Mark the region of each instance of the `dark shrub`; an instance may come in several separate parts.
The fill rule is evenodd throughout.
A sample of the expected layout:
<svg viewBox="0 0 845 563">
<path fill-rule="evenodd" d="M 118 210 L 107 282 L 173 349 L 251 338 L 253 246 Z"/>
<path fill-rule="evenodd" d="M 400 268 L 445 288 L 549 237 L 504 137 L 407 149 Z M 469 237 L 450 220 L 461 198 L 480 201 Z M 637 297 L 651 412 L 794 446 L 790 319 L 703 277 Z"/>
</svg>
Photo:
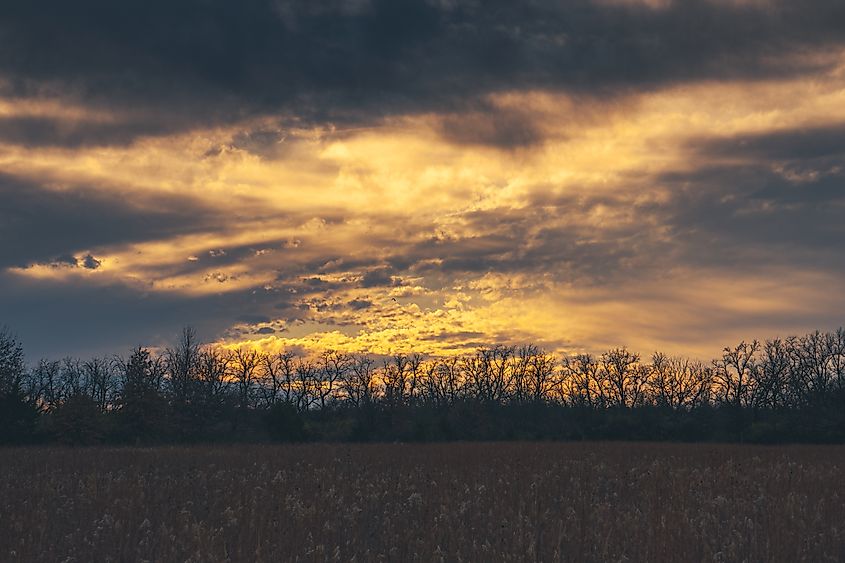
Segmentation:
<svg viewBox="0 0 845 563">
<path fill-rule="evenodd" d="M 303 419 L 292 404 L 285 402 L 280 402 L 275 404 L 267 411 L 266 418 L 268 432 L 270 436 L 274 441 L 283 442 L 297 442 L 305 440 L 305 431 Z"/>
<path fill-rule="evenodd" d="M 36 408 L 17 393 L 0 393 L 0 444 L 24 444 L 32 441 L 34 437 L 34 431 L 38 416 Z"/>
<path fill-rule="evenodd" d="M 77 445 L 87 445 L 99 443 L 103 436 L 103 416 L 94 400 L 86 394 L 75 394 L 70 397 L 52 413 L 53 425 L 53 430 L 58 441 L 66 444 Z"/>
</svg>

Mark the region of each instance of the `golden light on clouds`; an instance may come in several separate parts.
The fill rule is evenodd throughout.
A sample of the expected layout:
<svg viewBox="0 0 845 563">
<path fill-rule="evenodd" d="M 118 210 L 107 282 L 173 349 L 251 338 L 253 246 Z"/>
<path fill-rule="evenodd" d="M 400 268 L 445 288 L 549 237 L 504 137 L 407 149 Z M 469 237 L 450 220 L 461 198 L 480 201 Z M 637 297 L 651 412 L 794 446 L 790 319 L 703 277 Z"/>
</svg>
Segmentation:
<svg viewBox="0 0 845 563">
<path fill-rule="evenodd" d="M 554 351 L 591 350 L 618 345 L 710 356 L 728 339 L 802 328 L 827 309 L 844 305 L 839 298 L 823 299 L 808 292 L 807 287 L 843 288 L 836 273 L 780 266 L 748 268 L 701 253 L 719 244 L 717 230 L 711 235 L 676 218 L 683 202 L 700 196 L 694 183 L 717 168 L 759 162 L 757 153 L 701 150 L 706 140 L 752 142 L 758 136 L 845 122 L 845 74 L 836 66 L 811 80 L 802 77 L 686 81 L 607 97 L 550 90 L 509 90 L 486 96 L 481 110 L 447 112 L 429 111 L 386 116 L 366 126 L 289 125 L 269 114 L 225 124 L 137 137 L 123 144 L 62 147 L 5 142 L 0 149 L 0 171 L 41 184 L 46 194 L 124 200 L 133 212 L 173 213 L 173 221 L 192 219 L 187 226 L 137 240 L 104 241 L 67 250 L 71 255 L 96 257 L 95 268 L 41 261 L 7 267 L 7 273 L 18 279 L 134 288 L 145 293 L 197 298 L 242 293 L 252 321 L 229 319 L 228 328 L 210 336 L 234 346 L 246 341 L 266 349 L 327 348 L 383 354 L 412 350 L 448 355 L 487 343 L 532 341 Z M 66 105 L 58 100 L 0 99 L 0 116 L 61 118 L 70 131 L 81 122 L 112 123 L 126 116 Z M 791 184 L 818 180 L 827 169 L 802 168 L 777 158 L 761 165 Z M 672 2 L 644 2 L 655 9 L 667 9 Z M 754 213 L 776 203 L 761 199 Z M 749 210 L 736 209 L 735 222 Z"/>
</svg>

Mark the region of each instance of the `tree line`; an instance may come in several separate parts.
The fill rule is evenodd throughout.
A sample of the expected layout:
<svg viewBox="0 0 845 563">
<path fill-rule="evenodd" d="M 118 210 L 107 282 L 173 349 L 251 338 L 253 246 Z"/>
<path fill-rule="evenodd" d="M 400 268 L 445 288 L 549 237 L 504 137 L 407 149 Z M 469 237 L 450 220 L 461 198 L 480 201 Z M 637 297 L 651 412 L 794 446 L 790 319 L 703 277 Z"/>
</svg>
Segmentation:
<svg viewBox="0 0 845 563">
<path fill-rule="evenodd" d="M 152 443 L 212 441 L 562 439 L 737 440 L 768 442 L 845 442 L 845 330 L 739 343 L 709 363 L 657 353 L 645 358 L 625 348 L 614 348 L 599 355 L 579 354 L 559 358 L 534 345 L 485 347 L 463 356 L 431 359 L 416 353 L 379 357 L 328 350 L 311 357 L 287 351 L 270 354 L 246 347 L 230 350 L 200 343 L 193 328 L 186 327 L 175 345 L 157 353 L 140 346 L 125 356 L 40 361 L 27 367 L 22 345 L 8 328 L 0 330 L 0 443 Z"/>
</svg>

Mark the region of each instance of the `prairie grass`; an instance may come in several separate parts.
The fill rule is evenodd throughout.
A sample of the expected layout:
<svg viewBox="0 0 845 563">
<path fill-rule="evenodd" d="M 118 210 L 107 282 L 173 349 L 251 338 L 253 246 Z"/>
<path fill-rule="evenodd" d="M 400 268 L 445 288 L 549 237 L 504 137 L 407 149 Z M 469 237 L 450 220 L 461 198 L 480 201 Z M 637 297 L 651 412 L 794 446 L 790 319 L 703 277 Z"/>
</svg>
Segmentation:
<svg viewBox="0 0 845 563">
<path fill-rule="evenodd" d="M 786 447 L 612 443 L 457 443 L 429 445 L 316 445 L 90 449 L 36 448 L 0 450 L 0 561 L 86 562 L 91 561 L 837 561 L 845 559 L 845 498 L 842 487 L 845 447 L 794 446 Z"/>
</svg>

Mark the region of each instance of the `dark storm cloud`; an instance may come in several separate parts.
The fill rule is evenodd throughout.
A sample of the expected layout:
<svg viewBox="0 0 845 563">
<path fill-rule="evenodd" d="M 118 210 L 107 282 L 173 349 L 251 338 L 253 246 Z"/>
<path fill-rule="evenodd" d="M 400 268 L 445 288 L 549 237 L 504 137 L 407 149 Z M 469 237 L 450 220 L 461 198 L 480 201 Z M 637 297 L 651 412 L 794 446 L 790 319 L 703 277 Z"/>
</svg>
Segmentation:
<svg viewBox="0 0 845 563">
<path fill-rule="evenodd" d="M 265 315 L 255 314 L 249 315 L 241 315 L 237 317 L 237 320 L 248 324 L 255 324 L 268 323 L 272 320 Z"/>
<path fill-rule="evenodd" d="M 604 233 L 601 240 L 589 240 L 582 228 L 549 227 L 532 234 L 528 224 L 514 223 L 507 238 L 491 234 L 449 242 L 441 247 L 442 262 L 434 264 L 422 264 L 420 271 L 431 269 L 448 273 L 483 273 L 487 272 L 534 275 L 551 272 L 559 281 L 579 281 L 599 284 L 631 273 L 632 264 L 626 264 L 626 260 L 637 256 L 641 250 L 633 245 L 634 234 L 624 232 Z M 650 234 L 643 231 L 642 236 L 650 241 Z M 653 242 L 645 247 L 654 246 Z"/>
<path fill-rule="evenodd" d="M 167 123 L 162 120 L 118 120 L 106 123 L 90 120 L 47 117 L 0 117 L 0 142 L 4 142 L 29 147 L 49 147 L 78 148 L 90 146 L 106 146 L 127 145 L 140 136 L 164 134 L 178 129 L 177 123 Z"/>
<path fill-rule="evenodd" d="M 777 161 L 790 160 L 811 160 L 838 157 L 841 161 L 845 155 L 845 124 L 838 123 L 819 127 L 807 127 L 798 129 L 780 130 L 749 135 L 739 135 L 725 138 L 692 140 L 687 143 L 689 147 L 698 157 L 717 158 L 741 158 L 764 159 Z"/>
<path fill-rule="evenodd" d="M 363 299 L 355 299 L 348 302 L 347 305 L 354 310 L 358 310 L 367 309 L 373 306 L 373 302 L 369 300 Z"/>
<path fill-rule="evenodd" d="M 817 271 L 845 271 L 845 257 L 841 251 L 845 238 L 845 155 L 845 127 L 837 125 L 821 128 L 808 128 L 728 138 L 700 139 L 690 143 L 691 159 L 700 163 L 696 170 L 663 173 L 657 181 L 671 189 L 672 201 L 662 210 L 664 222 L 671 227 L 675 243 L 685 254 L 685 259 L 696 263 L 736 268 L 772 264 L 780 264 Z"/>
<path fill-rule="evenodd" d="M 4 174 L 0 174 L 0 248 L 0 268 L 56 261 L 56 256 L 67 256 L 67 264 L 77 265 L 77 258 L 72 255 L 77 251 L 100 246 L 160 239 L 168 236 L 199 231 L 213 223 L 216 213 L 190 198 L 175 196 L 133 196 L 131 202 L 121 194 L 102 189 L 92 189 L 78 186 L 73 189 L 49 189 L 33 181 Z M 80 262 L 83 267 L 94 269 L 100 264 L 95 256 L 81 257 Z"/>
<path fill-rule="evenodd" d="M 361 287 L 367 288 L 396 285 L 397 281 L 391 274 L 391 270 L 384 268 L 377 268 L 366 272 L 361 279 Z"/>
<path fill-rule="evenodd" d="M 661 179 L 675 185 L 690 182 L 716 189 L 723 195 L 733 192 L 750 202 L 767 203 L 767 209 L 787 207 L 806 210 L 815 206 L 825 206 L 845 203 L 845 124 L 835 124 L 823 127 L 783 130 L 724 138 L 689 140 L 690 159 L 701 164 L 692 172 L 666 172 Z"/>
<path fill-rule="evenodd" d="M 187 324 L 194 325 L 202 338 L 211 340 L 231 326 L 231 320 L 246 311 L 259 311 L 278 297 L 271 294 L 245 292 L 222 295 L 195 297 L 171 294 L 148 293 L 129 286 L 113 283 L 93 283 L 89 280 L 64 280 L 60 282 L 51 280 L 25 279 L 0 271 L 0 323 L 9 322 L 25 344 L 27 359 L 32 363 L 42 356 L 57 358 L 67 354 L 84 357 L 95 354 L 126 353 L 131 347 L 139 345 L 166 345 L 172 343 L 181 327 Z"/>
<path fill-rule="evenodd" d="M 525 274 L 529 280 L 534 275 L 539 283 L 545 274 L 559 281 L 600 284 L 647 275 L 664 263 L 667 257 L 666 243 L 659 238 L 652 227 L 660 211 L 652 205 L 635 202 L 635 195 L 605 196 L 560 196 L 556 198 L 543 198 L 543 204 L 522 209 L 496 208 L 462 214 L 462 221 L 469 234 L 431 237 L 402 248 L 400 255 L 388 262 L 430 278 L 440 273 L 450 276 L 474 275 L 488 273 Z M 609 221 L 599 229 L 583 220 L 599 205 L 617 212 L 623 211 L 631 216 L 615 224 Z"/>
<path fill-rule="evenodd" d="M 667 175 L 666 182 L 677 182 L 679 189 L 672 202 L 673 208 L 668 218 L 672 224 L 677 244 L 686 242 L 695 259 L 704 262 L 716 261 L 728 266 L 738 267 L 747 262 L 774 261 L 800 266 L 810 260 L 820 261 L 814 266 L 825 268 L 845 266 L 840 248 L 845 241 L 845 227 L 841 219 L 845 210 L 845 174 L 839 173 L 814 181 L 795 183 L 788 181 L 765 166 L 749 166 L 740 167 L 710 168 L 692 174 Z"/>
<path fill-rule="evenodd" d="M 297 121 L 361 122 L 393 114 L 433 110 L 448 113 L 471 111 L 485 94 L 518 89 L 549 88 L 604 95 L 698 78 L 756 78 L 818 71 L 806 60 L 796 60 L 790 56 L 841 46 L 845 37 L 845 4 L 837 0 L 775 1 L 756 6 L 704 0 L 677 1 L 659 10 L 640 4 L 618 5 L 587 0 L 516 2 L 510 0 L 438 2 L 418 0 L 379 0 L 355 2 L 189 0 L 177 3 L 161 0 L 138 2 L 35 0 L 0 5 L 0 71 L 7 95 L 65 97 L 100 108 L 140 111 L 149 116 L 150 129 L 116 132 L 114 142 L 176 123 L 181 127 L 230 120 L 258 113 L 282 113 Z M 81 126 L 75 132 L 51 134 L 56 126 L 44 121 L 6 123 L 6 137 L 26 143 L 81 144 L 107 141 L 110 127 Z M 470 132 L 447 120 L 443 132 L 459 140 L 509 146 L 534 142 L 535 135 L 530 128 L 505 118 L 469 125 Z"/>
<path fill-rule="evenodd" d="M 445 139 L 460 144 L 477 145 L 488 145 L 504 149 L 511 149 L 535 145 L 542 140 L 542 135 L 527 112 L 508 111 L 495 108 L 489 108 L 485 111 L 475 111 L 444 116 L 440 124 L 440 132 Z"/>
</svg>

